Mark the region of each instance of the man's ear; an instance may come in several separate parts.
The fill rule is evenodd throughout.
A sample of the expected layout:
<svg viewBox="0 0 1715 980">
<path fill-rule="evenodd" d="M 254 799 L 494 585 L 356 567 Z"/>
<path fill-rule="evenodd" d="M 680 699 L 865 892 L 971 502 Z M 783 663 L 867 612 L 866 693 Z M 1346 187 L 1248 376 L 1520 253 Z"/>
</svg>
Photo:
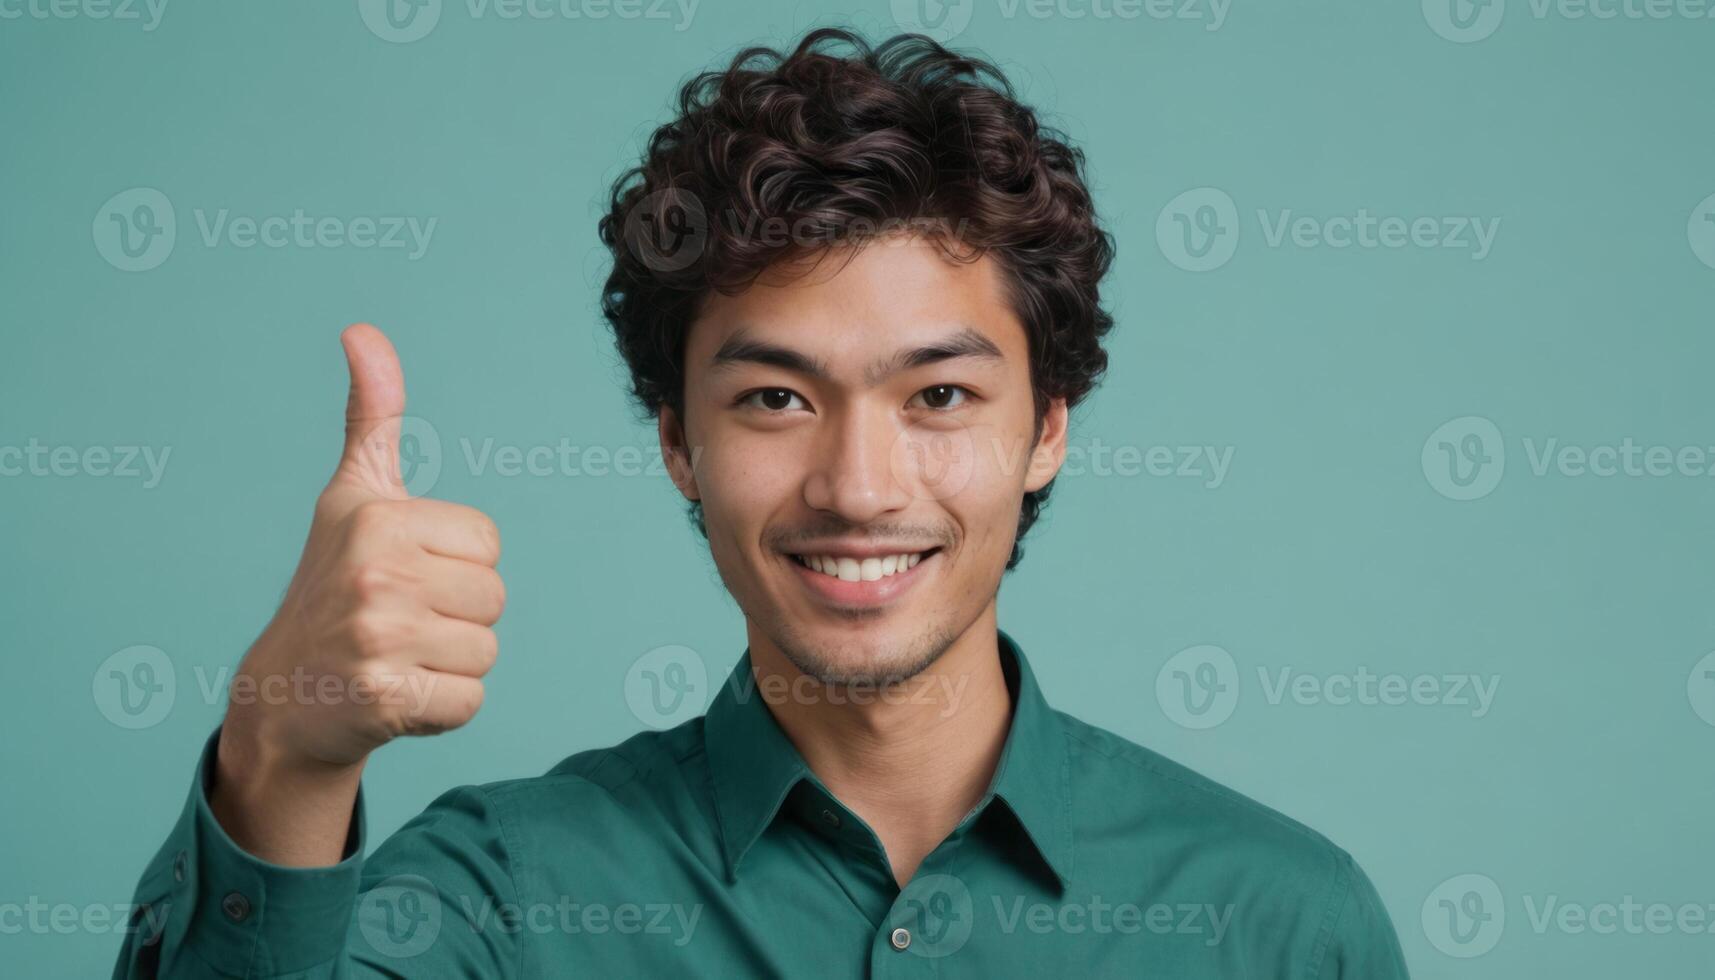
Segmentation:
<svg viewBox="0 0 1715 980">
<path fill-rule="evenodd" d="M 1027 493 L 1039 490 L 1054 478 L 1063 464 L 1065 456 L 1069 413 L 1065 399 L 1057 397 L 1051 400 L 1041 424 L 1041 432 L 1031 453 L 1025 486 Z"/>
<path fill-rule="evenodd" d="M 658 413 L 658 433 L 661 452 L 671 478 L 676 486 L 687 499 L 695 501 L 700 499 L 695 477 L 695 461 L 696 455 L 688 444 L 680 417 L 669 407 L 663 406 Z"/>
</svg>

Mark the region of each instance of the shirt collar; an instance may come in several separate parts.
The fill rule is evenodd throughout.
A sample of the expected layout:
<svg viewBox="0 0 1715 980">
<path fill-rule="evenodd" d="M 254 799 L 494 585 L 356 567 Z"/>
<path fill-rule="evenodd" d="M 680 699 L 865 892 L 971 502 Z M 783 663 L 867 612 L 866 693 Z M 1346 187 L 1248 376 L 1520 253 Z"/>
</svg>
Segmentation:
<svg viewBox="0 0 1715 980">
<path fill-rule="evenodd" d="M 812 778 L 806 763 L 778 725 L 758 692 L 747 647 L 706 714 L 705 735 L 720 834 L 729 880 L 735 878 L 740 862 L 778 813 L 783 801 L 800 780 Z M 1061 717 L 1048 706 L 1020 646 L 1003 630 L 997 630 L 1002 667 L 1013 698 L 1013 716 L 994 779 L 982 807 L 998 796 L 1020 825 L 1037 852 L 1064 887 L 1072 868 L 1072 838 L 1069 753 Z"/>
<path fill-rule="evenodd" d="M 705 715 L 705 744 L 711 771 L 718 824 L 729 881 L 733 879 L 745 854 L 772 821 L 790 790 L 810 773 L 807 765 L 774 719 L 757 688 L 748 646 Z"/>
</svg>

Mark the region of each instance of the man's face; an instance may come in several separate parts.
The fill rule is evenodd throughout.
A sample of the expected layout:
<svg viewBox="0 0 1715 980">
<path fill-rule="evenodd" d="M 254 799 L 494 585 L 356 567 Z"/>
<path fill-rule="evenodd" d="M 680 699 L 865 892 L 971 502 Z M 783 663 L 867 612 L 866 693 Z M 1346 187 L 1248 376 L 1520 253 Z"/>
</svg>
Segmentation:
<svg viewBox="0 0 1715 980">
<path fill-rule="evenodd" d="M 694 472 L 675 465 L 675 480 L 688 497 L 701 499 L 712 555 L 725 584 L 750 622 L 753 652 L 766 639 L 802 672 L 827 683 L 883 684 L 911 677 L 933 662 L 991 606 L 1013 546 L 1023 495 L 1048 483 L 1063 460 L 1066 409 L 1055 400 L 1033 444 L 1034 409 L 1025 330 L 1005 299 L 1001 268 L 992 257 L 958 264 L 924 239 L 895 237 L 830 254 L 808 275 L 804 263 L 780 267 L 738 296 L 711 295 L 687 339 L 684 438 L 694 456 Z M 663 446 L 679 443 L 671 411 L 662 413 Z"/>
</svg>

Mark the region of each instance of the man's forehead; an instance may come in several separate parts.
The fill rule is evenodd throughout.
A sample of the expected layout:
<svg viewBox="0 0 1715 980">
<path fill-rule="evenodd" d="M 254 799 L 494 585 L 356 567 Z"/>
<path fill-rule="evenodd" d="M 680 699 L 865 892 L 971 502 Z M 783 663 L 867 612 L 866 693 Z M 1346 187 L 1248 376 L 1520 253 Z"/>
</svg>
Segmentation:
<svg viewBox="0 0 1715 980">
<path fill-rule="evenodd" d="M 911 364 L 881 363 L 902 358 L 909 362 L 920 348 L 950 348 L 953 356 L 1019 356 L 1025 344 L 1022 327 L 1009 303 L 995 260 L 986 256 L 966 261 L 951 259 L 930 242 L 872 244 L 855 255 L 825 255 L 813 270 L 790 280 L 767 276 L 739 294 L 710 296 L 699 312 L 686 352 L 702 367 L 734 362 L 734 353 L 753 354 L 770 347 L 785 348 L 815 357 L 824 368 L 861 369 L 868 375 Z M 918 364 L 936 357 L 916 356 Z"/>
</svg>

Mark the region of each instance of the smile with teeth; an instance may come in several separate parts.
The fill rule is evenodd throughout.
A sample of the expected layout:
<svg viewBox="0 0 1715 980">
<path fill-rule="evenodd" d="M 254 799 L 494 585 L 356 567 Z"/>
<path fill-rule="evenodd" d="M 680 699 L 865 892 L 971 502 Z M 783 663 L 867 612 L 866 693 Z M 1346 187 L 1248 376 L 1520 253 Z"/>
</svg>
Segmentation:
<svg viewBox="0 0 1715 980">
<path fill-rule="evenodd" d="M 857 559 L 846 557 L 811 555 L 792 555 L 793 560 L 810 569 L 843 581 L 874 581 L 907 571 L 936 549 L 928 551 Z"/>
</svg>

